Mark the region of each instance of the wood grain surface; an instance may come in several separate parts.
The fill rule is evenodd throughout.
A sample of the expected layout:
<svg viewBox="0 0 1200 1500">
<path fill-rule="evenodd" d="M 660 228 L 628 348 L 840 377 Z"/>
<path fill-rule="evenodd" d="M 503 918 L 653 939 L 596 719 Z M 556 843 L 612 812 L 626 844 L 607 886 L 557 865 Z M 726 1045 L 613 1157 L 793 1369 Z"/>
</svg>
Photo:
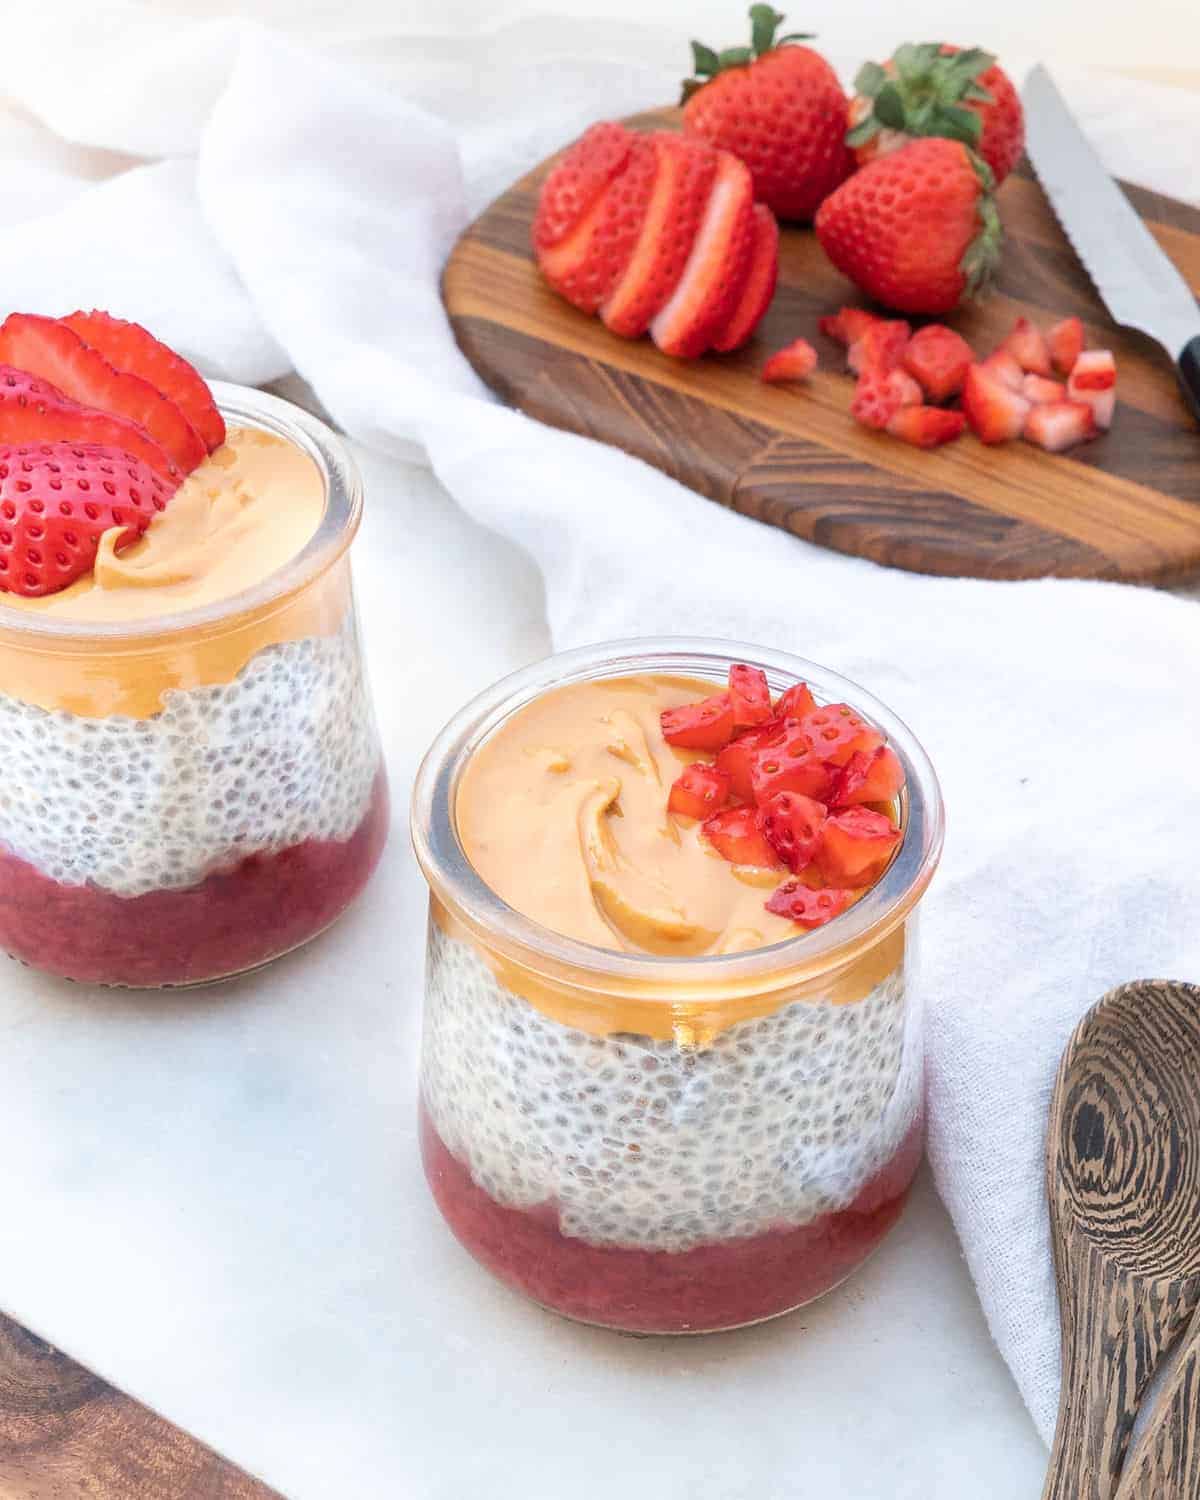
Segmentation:
<svg viewBox="0 0 1200 1500">
<path fill-rule="evenodd" d="M 1080 1022 L 1064 1056 L 1052 1100 L 1047 1140 L 1047 1185 L 1063 1341 L 1063 1379 L 1058 1426 L 1043 1500 L 1109 1500 L 1116 1490 L 1131 1432 L 1147 1384 L 1200 1306 L 1200 1089 L 1200 988 L 1166 981 L 1142 981 L 1114 990 Z M 1168 1406 L 1157 1451 L 1169 1468 L 1176 1454 L 1189 1463 L 1195 1456 L 1196 1432 L 1181 1433 Z M 1151 1489 L 1132 1492 L 1160 1497 L 1191 1492 Z M 1194 1399 L 1178 1407 L 1195 1421 Z"/>
<path fill-rule="evenodd" d="M 981 353 L 997 345 L 1021 312 L 1045 324 L 1071 313 L 1083 317 L 1091 343 L 1114 348 L 1118 359 L 1120 404 L 1112 431 L 1070 455 L 1052 456 L 1019 442 L 988 450 L 969 435 L 941 450 L 925 452 L 856 425 L 848 415 L 854 384 L 844 373 L 844 352 L 817 331 L 818 316 L 859 298 L 826 259 L 811 231 L 791 227 L 782 236 L 779 290 L 754 340 L 742 351 L 685 363 L 662 354 L 647 340 L 623 341 L 549 291 L 533 265 L 528 232 L 545 163 L 499 198 L 462 236 L 443 271 L 443 298 L 459 344 L 480 375 L 506 402 L 548 423 L 603 440 L 648 461 L 709 498 L 825 546 L 916 571 L 1010 579 L 1051 575 L 1114 578 L 1164 584 L 1200 575 L 1200 435 L 1178 391 L 1170 359 L 1147 337 L 1115 328 L 1026 166 L 1004 183 L 999 198 L 1008 238 L 997 291 L 984 305 L 949 318 Z M 1200 291 L 1200 211 L 1149 192 L 1124 189 L 1195 291 Z M 766 353 L 802 334 L 821 352 L 822 367 L 807 387 L 766 387 L 757 377 Z M 628 122 L 641 129 L 674 124 L 675 111 L 656 111 Z"/>
<path fill-rule="evenodd" d="M 0 1500 L 214 1500 L 281 1500 L 278 1495 L 151 1411 L 127 1397 L 0 1314 Z"/>
<path fill-rule="evenodd" d="M 1126 1461 L 1115 1500 L 1200 1500 L 1200 1312 L 1193 1319 L 1177 1364 L 1158 1399 L 1151 1419 Z"/>
</svg>

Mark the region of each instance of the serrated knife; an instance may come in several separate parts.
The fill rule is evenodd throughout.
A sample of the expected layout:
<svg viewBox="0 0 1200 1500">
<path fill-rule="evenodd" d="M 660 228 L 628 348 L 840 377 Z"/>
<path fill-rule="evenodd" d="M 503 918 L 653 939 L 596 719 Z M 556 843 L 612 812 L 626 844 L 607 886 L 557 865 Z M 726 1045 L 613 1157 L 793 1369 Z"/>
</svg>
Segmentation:
<svg viewBox="0 0 1200 1500">
<path fill-rule="evenodd" d="M 1028 154 L 1056 215 L 1115 322 L 1141 330 L 1160 343 L 1175 362 L 1184 392 L 1200 420 L 1200 308 L 1189 287 L 1108 172 L 1073 118 L 1047 70 L 1039 65 L 1031 71 L 1023 91 Z"/>
</svg>

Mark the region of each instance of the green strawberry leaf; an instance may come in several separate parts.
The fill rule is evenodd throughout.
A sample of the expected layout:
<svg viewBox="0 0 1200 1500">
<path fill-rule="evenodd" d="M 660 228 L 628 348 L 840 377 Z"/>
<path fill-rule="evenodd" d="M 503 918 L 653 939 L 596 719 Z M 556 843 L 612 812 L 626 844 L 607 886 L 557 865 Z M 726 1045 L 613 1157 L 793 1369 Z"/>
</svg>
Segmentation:
<svg viewBox="0 0 1200 1500">
<path fill-rule="evenodd" d="M 960 96 L 964 102 L 973 101 L 988 104 L 996 102 L 991 91 L 976 82 L 972 81 Z"/>
<path fill-rule="evenodd" d="M 870 115 L 847 133 L 845 137 L 845 143 L 848 147 L 853 148 L 864 145 L 876 136 L 881 128 L 874 115 Z"/>
<path fill-rule="evenodd" d="M 980 48 L 970 48 L 953 55 L 953 62 L 957 70 L 964 72 L 974 79 L 994 65 L 996 60 L 994 55 Z"/>
<path fill-rule="evenodd" d="M 698 41 L 692 40 L 691 45 L 694 72 L 701 77 L 712 77 L 719 69 L 719 61 L 716 52 Z"/>
<path fill-rule="evenodd" d="M 888 76 L 882 66 L 873 62 L 865 62 L 855 76 L 853 85 L 856 93 L 874 98 L 886 82 Z"/>
<path fill-rule="evenodd" d="M 742 46 L 723 49 L 718 55 L 718 70 L 749 64 L 754 59 L 754 52 L 750 47 Z"/>
<path fill-rule="evenodd" d="M 978 113 L 952 105 L 944 107 L 938 111 L 935 122 L 937 134 L 960 141 L 972 147 L 977 145 L 982 133 L 982 120 Z"/>
<path fill-rule="evenodd" d="M 806 33 L 797 32 L 785 34 L 784 36 L 777 38 L 774 45 L 776 49 L 788 43 L 795 42 L 803 42 L 813 40 L 817 34 L 813 33 Z"/>
<path fill-rule="evenodd" d="M 749 8 L 749 15 L 752 25 L 752 47 L 754 54 L 760 56 L 772 49 L 775 44 L 775 33 L 784 16 L 768 4 L 756 3 Z"/>
<path fill-rule="evenodd" d="M 903 101 L 900 91 L 894 82 L 889 80 L 879 91 L 875 98 L 874 113 L 876 118 L 882 125 L 902 132 L 906 127 L 906 115 Z"/>
</svg>

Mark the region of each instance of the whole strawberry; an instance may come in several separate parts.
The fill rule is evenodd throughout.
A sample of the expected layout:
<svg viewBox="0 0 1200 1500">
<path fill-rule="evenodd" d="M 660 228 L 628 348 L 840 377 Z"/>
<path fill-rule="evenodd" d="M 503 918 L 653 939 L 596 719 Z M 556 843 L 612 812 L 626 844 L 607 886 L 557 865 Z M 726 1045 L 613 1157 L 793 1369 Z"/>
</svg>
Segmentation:
<svg viewBox="0 0 1200 1500">
<path fill-rule="evenodd" d="M 877 302 L 907 313 L 939 315 L 987 288 L 998 261 L 1003 234 L 993 198 L 991 170 L 963 143 L 940 138 L 918 139 L 866 165 L 825 200 L 816 216 L 816 235 L 833 264 Z"/>
<path fill-rule="evenodd" d="M 859 166 L 918 137 L 938 136 L 961 141 L 975 150 L 991 168 L 997 186 L 1004 181 L 1024 151 L 1024 116 L 1018 93 L 991 53 L 976 48 L 961 50 L 946 43 L 908 44 L 902 45 L 885 64 L 865 63 L 855 78 L 856 97 L 850 102 L 848 143 Z"/>
<path fill-rule="evenodd" d="M 809 221 L 824 198 L 846 178 L 854 164 L 845 143 L 846 98 L 832 66 L 817 52 L 799 44 L 799 33 L 775 38 L 784 16 L 765 3 L 751 6 L 752 44 L 717 52 L 693 41 L 695 77 L 684 82 L 683 126 L 685 134 L 700 136 L 740 157 L 751 171 L 756 197 L 783 219 Z"/>
<path fill-rule="evenodd" d="M 58 592 L 92 570 L 103 533 L 118 529 L 117 547 L 136 540 L 168 502 L 173 489 L 149 466 L 121 449 L 96 443 L 54 442 L 0 446 L 0 591 L 36 598 Z"/>
</svg>

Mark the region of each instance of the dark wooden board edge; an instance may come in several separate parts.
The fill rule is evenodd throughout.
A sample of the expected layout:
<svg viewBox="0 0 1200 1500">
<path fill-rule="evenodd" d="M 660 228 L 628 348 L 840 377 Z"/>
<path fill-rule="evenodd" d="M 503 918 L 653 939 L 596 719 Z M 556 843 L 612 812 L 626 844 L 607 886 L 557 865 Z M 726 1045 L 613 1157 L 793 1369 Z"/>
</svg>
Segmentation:
<svg viewBox="0 0 1200 1500">
<path fill-rule="evenodd" d="M 0 1313 L 0 1496 L 5 1500 L 64 1500 L 71 1495 L 93 1500 L 282 1500 L 281 1496 L 157 1414 L 128 1397 L 4 1315 Z"/>
</svg>

